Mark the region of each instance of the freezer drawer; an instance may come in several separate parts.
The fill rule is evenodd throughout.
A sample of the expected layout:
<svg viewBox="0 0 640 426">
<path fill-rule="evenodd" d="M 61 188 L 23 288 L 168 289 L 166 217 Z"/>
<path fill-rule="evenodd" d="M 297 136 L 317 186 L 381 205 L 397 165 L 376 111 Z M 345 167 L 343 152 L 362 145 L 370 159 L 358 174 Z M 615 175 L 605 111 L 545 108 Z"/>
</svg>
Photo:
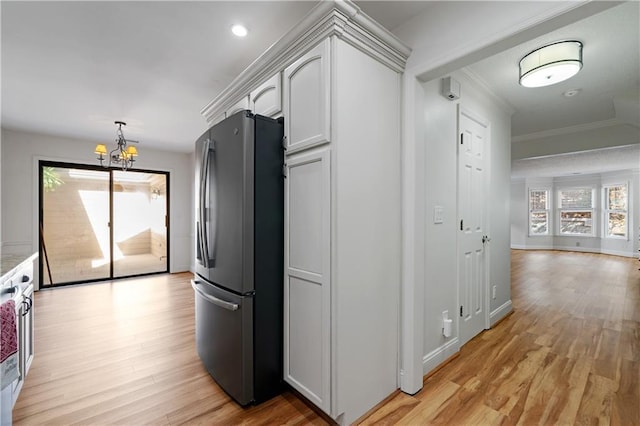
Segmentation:
<svg viewBox="0 0 640 426">
<path fill-rule="evenodd" d="M 217 383 L 222 388 L 241 405 L 246 405 L 254 401 L 253 377 L 253 297 L 236 295 L 197 278 L 191 281 L 195 293 L 195 317 L 196 347 L 198 354 L 208 371 Z"/>
</svg>

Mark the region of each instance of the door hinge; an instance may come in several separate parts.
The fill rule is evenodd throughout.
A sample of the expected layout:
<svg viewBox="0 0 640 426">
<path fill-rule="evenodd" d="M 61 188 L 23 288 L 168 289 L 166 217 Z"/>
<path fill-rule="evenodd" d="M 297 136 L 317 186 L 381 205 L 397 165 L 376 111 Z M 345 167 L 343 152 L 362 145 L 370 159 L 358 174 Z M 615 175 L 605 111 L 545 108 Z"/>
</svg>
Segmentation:
<svg viewBox="0 0 640 426">
<path fill-rule="evenodd" d="M 462 232 L 464 228 L 463 225 L 463 221 L 461 218 L 460 223 L 460 229 Z"/>
<path fill-rule="evenodd" d="M 463 307 L 461 304 L 460 309 L 460 317 L 463 317 Z"/>
<path fill-rule="evenodd" d="M 282 175 L 286 180 L 287 176 L 287 164 L 285 164 L 287 163 L 283 164 L 282 169 Z"/>
<path fill-rule="evenodd" d="M 460 135 L 460 144 L 463 145 L 464 141 L 463 142 L 464 137 L 463 139 L 464 134 L 462 132 Z"/>
<path fill-rule="evenodd" d="M 283 136 L 282 141 L 282 146 L 284 151 L 287 151 L 287 136 L 285 136 L 287 135 Z"/>
</svg>

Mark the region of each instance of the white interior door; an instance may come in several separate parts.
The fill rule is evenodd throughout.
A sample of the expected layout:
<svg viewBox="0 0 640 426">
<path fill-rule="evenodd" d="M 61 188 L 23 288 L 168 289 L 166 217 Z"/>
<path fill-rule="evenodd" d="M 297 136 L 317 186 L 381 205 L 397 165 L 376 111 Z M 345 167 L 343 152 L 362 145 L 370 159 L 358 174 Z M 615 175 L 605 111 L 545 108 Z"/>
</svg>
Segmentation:
<svg viewBox="0 0 640 426">
<path fill-rule="evenodd" d="M 488 263 L 487 244 L 488 240 L 487 225 L 487 198 L 489 135 L 489 126 L 487 121 L 482 119 L 459 106 L 458 115 L 458 210 L 459 229 L 458 246 L 458 269 L 459 331 L 461 346 L 488 327 L 488 296 L 487 291 Z"/>
</svg>

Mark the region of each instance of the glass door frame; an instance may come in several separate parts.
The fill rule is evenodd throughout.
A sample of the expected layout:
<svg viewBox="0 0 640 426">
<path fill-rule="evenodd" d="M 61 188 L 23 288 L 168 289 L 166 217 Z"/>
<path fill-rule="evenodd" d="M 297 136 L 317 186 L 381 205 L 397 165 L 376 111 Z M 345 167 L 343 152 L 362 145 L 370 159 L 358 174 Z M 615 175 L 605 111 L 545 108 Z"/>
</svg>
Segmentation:
<svg viewBox="0 0 640 426">
<path fill-rule="evenodd" d="M 39 179 L 38 186 L 39 190 L 38 197 L 38 227 L 40 234 L 38 240 L 39 260 L 38 264 L 39 272 L 39 289 L 60 287 L 68 285 L 117 280 L 153 275 L 169 273 L 170 257 L 170 249 L 171 245 L 170 238 L 170 172 L 135 168 L 128 169 L 127 171 L 165 175 L 166 188 L 165 207 L 166 247 L 166 269 L 163 271 L 126 275 L 114 277 L 114 229 L 113 225 L 114 209 L 114 202 L 113 198 L 114 188 L 113 172 L 122 171 L 122 169 L 117 167 L 106 168 L 99 166 L 83 164 L 44 160 L 39 160 L 38 165 L 38 175 Z M 44 284 L 44 268 L 45 256 L 43 256 L 43 237 L 42 233 L 44 217 L 44 196 L 43 171 L 45 167 L 51 167 L 97 171 L 108 173 L 109 179 L 109 237 L 110 241 L 109 248 L 110 261 L 108 277 L 67 282 L 55 284 Z"/>
</svg>

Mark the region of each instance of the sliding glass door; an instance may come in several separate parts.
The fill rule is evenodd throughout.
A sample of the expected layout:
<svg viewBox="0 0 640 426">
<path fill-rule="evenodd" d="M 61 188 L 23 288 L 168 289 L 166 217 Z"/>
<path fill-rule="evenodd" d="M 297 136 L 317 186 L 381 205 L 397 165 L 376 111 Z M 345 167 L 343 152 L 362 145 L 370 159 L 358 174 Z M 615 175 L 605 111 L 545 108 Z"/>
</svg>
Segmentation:
<svg viewBox="0 0 640 426">
<path fill-rule="evenodd" d="M 93 167 L 49 162 L 40 162 L 40 239 L 41 285 L 46 286 L 85 282 L 163 272 L 168 272 L 168 195 L 167 174 L 159 172 L 108 170 Z"/>
<path fill-rule="evenodd" d="M 113 171 L 113 257 L 114 277 L 130 276 L 154 272 L 167 272 L 166 196 L 166 175 L 143 172 L 119 171 Z"/>
</svg>

